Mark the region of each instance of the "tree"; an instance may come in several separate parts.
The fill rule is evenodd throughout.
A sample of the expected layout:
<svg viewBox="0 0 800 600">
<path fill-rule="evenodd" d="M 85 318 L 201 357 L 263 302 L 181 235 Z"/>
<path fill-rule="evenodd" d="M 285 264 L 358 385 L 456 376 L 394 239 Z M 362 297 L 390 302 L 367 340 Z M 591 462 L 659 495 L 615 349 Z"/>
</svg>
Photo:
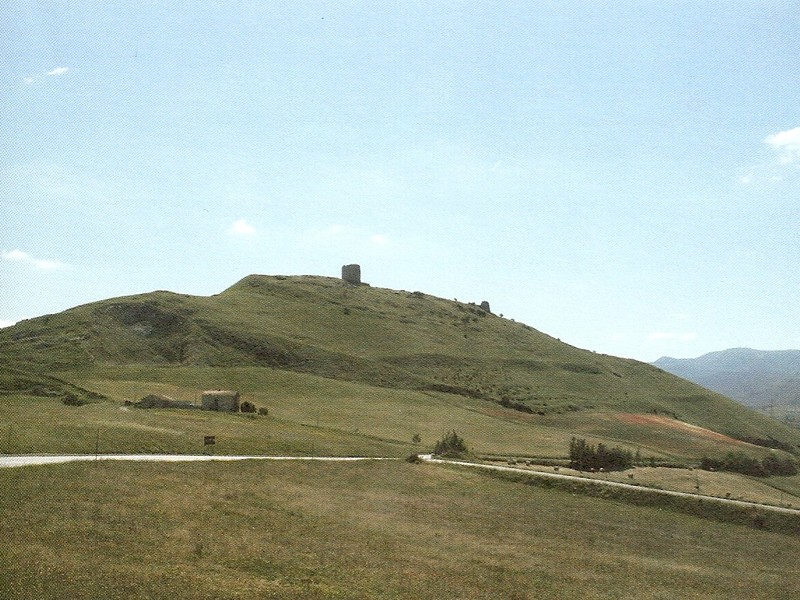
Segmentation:
<svg viewBox="0 0 800 600">
<path fill-rule="evenodd" d="M 434 454 L 440 456 L 448 458 L 462 458 L 469 453 L 465 441 L 453 431 L 445 435 L 445 437 L 437 442 L 434 449 Z"/>
<path fill-rule="evenodd" d="M 257 410 L 255 405 L 251 402 L 247 401 L 243 401 L 240 406 L 240 411 L 243 413 L 256 413 Z"/>
<path fill-rule="evenodd" d="M 573 437 L 570 442 L 569 452 L 570 468 L 583 471 L 604 469 L 608 471 L 629 469 L 633 464 L 633 454 L 629 451 L 619 447 L 608 448 L 604 444 L 600 443 L 596 446 L 588 444 L 585 439 L 578 439 Z"/>
<path fill-rule="evenodd" d="M 760 461 L 756 458 L 749 456 L 742 452 L 730 452 L 723 458 L 711 458 L 704 456 L 701 461 L 700 468 L 706 470 L 715 470 L 735 472 L 747 475 L 761 477 L 773 475 L 789 476 L 797 474 L 798 470 L 797 465 L 793 459 L 776 455 L 769 455 Z"/>
</svg>

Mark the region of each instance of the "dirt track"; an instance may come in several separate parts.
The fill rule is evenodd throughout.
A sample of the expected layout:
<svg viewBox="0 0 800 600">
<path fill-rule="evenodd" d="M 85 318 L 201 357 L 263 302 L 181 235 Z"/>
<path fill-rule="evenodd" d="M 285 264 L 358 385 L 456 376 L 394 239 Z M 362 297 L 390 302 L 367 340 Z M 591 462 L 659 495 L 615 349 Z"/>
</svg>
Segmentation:
<svg viewBox="0 0 800 600">
<path fill-rule="evenodd" d="M 468 467 L 516 473 L 548 479 L 574 481 L 635 491 L 641 493 L 650 493 L 685 498 L 689 498 L 751 508 L 757 508 L 785 514 L 800 515 L 800 509 L 789 508 L 752 502 L 675 491 L 650 488 L 621 482 L 607 481 L 557 473 L 550 473 L 510 466 L 486 464 L 463 461 L 435 458 L 430 455 L 420 455 L 421 460 L 428 463 L 451 464 Z"/>
</svg>

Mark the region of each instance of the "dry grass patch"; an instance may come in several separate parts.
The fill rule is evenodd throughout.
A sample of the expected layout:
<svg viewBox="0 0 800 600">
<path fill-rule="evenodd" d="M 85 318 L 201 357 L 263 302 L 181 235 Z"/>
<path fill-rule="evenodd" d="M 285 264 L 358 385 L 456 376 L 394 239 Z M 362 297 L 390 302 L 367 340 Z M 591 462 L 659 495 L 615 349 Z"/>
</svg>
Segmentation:
<svg viewBox="0 0 800 600">
<path fill-rule="evenodd" d="M 788 598 L 800 595 L 796 562 L 800 541 L 795 537 L 711 522 L 679 514 L 513 483 L 471 473 L 408 463 L 286 464 L 256 462 L 228 464 L 78 464 L 0 471 L 0 511 L 0 596 L 7 598 L 466 598 Z"/>
</svg>

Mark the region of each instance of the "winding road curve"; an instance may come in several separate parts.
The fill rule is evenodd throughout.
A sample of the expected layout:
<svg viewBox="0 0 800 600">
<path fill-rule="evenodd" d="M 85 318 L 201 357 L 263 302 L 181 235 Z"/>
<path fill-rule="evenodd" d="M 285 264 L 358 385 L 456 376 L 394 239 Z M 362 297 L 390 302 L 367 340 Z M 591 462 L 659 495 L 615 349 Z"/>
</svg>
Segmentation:
<svg viewBox="0 0 800 600">
<path fill-rule="evenodd" d="M 492 465 L 447 459 L 435 458 L 431 455 L 419 455 L 422 460 L 429 463 L 442 463 L 505 472 L 518 473 L 548 479 L 574 481 L 636 491 L 643 493 L 651 493 L 684 498 L 691 498 L 699 500 L 717 502 L 722 504 L 733 505 L 742 507 L 757 508 L 770 511 L 800 516 L 800 509 L 782 507 L 754 502 L 667 490 L 652 488 L 620 482 L 609 481 L 556 473 L 551 473 L 501 465 Z"/>
<path fill-rule="evenodd" d="M 341 462 L 376 461 L 394 461 L 402 459 L 383 457 L 288 456 L 238 455 L 182 455 L 160 454 L 101 454 L 97 455 L 0 455 L 0 468 L 7 468 L 56 464 L 81 461 L 123 461 L 168 462 L 232 461 L 251 460 Z M 651 488 L 619 482 L 601 480 L 557 473 L 551 473 L 501 465 L 496 465 L 437 458 L 429 454 L 418 455 L 423 462 L 431 464 L 447 464 L 473 468 L 527 475 L 533 477 L 566 481 L 575 481 L 641 492 L 707 501 L 800 516 L 800 509 L 790 508 L 732 499 Z"/>
</svg>

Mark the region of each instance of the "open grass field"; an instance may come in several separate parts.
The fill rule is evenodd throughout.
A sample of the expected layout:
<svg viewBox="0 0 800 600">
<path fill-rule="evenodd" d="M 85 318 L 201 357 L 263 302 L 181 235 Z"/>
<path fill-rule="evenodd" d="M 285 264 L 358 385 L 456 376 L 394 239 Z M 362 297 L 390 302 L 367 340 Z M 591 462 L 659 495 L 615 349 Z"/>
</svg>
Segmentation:
<svg viewBox="0 0 800 600">
<path fill-rule="evenodd" d="M 58 373 L 60 377 L 106 395 L 109 399 L 76 407 L 64 405 L 59 399 L 12 394 L 0 397 L 0 453 L 90 453 L 96 451 L 118 453 L 143 452 L 191 453 L 201 451 L 203 435 L 217 435 L 217 453 L 370 455 L 405 456 L 413 452 L 429 451 L 444 433 L 455 428 L 477 454 L 564 458 L 572 435 L 623 447 L 660 460 L 696 463 L 703 455 L 716 456 L 731 450 L 744 450 L 760 457 L 769 451 L 662 415 L 645 416 L 619 412 L 577 411 L 554 415 L 526 414 L 485 400 L 438 392 L 383 388 L 276 369 L 253 367 L 108 367 Z M 154 392 L 197 402 L 202 389 L 229 388 L 240 390 L 244 398 L 270 411 L 267 417 L 172 409 L 141 409 L 123 406 L 124 400 L 136 400 Z M 417 433 L 422 442 L 411 443 Z"/>
<path fill-rule="evenodd" d="M 710 598 L 785 599 L 800 597 L 800 538 L 700 519 L 691 516 L 531 486 L 433 465 L 399 463 L 331 464 L 198 463 L 194 464 L 91 463 L 0 470 L 0 596 L 11 599 L 116 598 L 293 598 Z"/>
<path fill-rule="evenodd" d="M 126 407 L 113 402 L 97 402 L 78 407 L 68 407 L 55 398 L 3 397 L 0 407 L 0 447 L 4 453 L 22 454 L 27 453 L 166 453 L 193 454 L 211 451 L 221 454 L 331 455 L 406 456 L 414 450 L 410 438 L 404 443 L 378 439 L 354 432 L 331 430 L 322 426 L 285 421 L 277 417 L 240 414 L 226 414 L 209 411 L 170 409 L 146 410 Z M 205 435 L 215 435 L 217 442 L 213 448 L 204 448 L 203 441 Z"/>
</svg>

